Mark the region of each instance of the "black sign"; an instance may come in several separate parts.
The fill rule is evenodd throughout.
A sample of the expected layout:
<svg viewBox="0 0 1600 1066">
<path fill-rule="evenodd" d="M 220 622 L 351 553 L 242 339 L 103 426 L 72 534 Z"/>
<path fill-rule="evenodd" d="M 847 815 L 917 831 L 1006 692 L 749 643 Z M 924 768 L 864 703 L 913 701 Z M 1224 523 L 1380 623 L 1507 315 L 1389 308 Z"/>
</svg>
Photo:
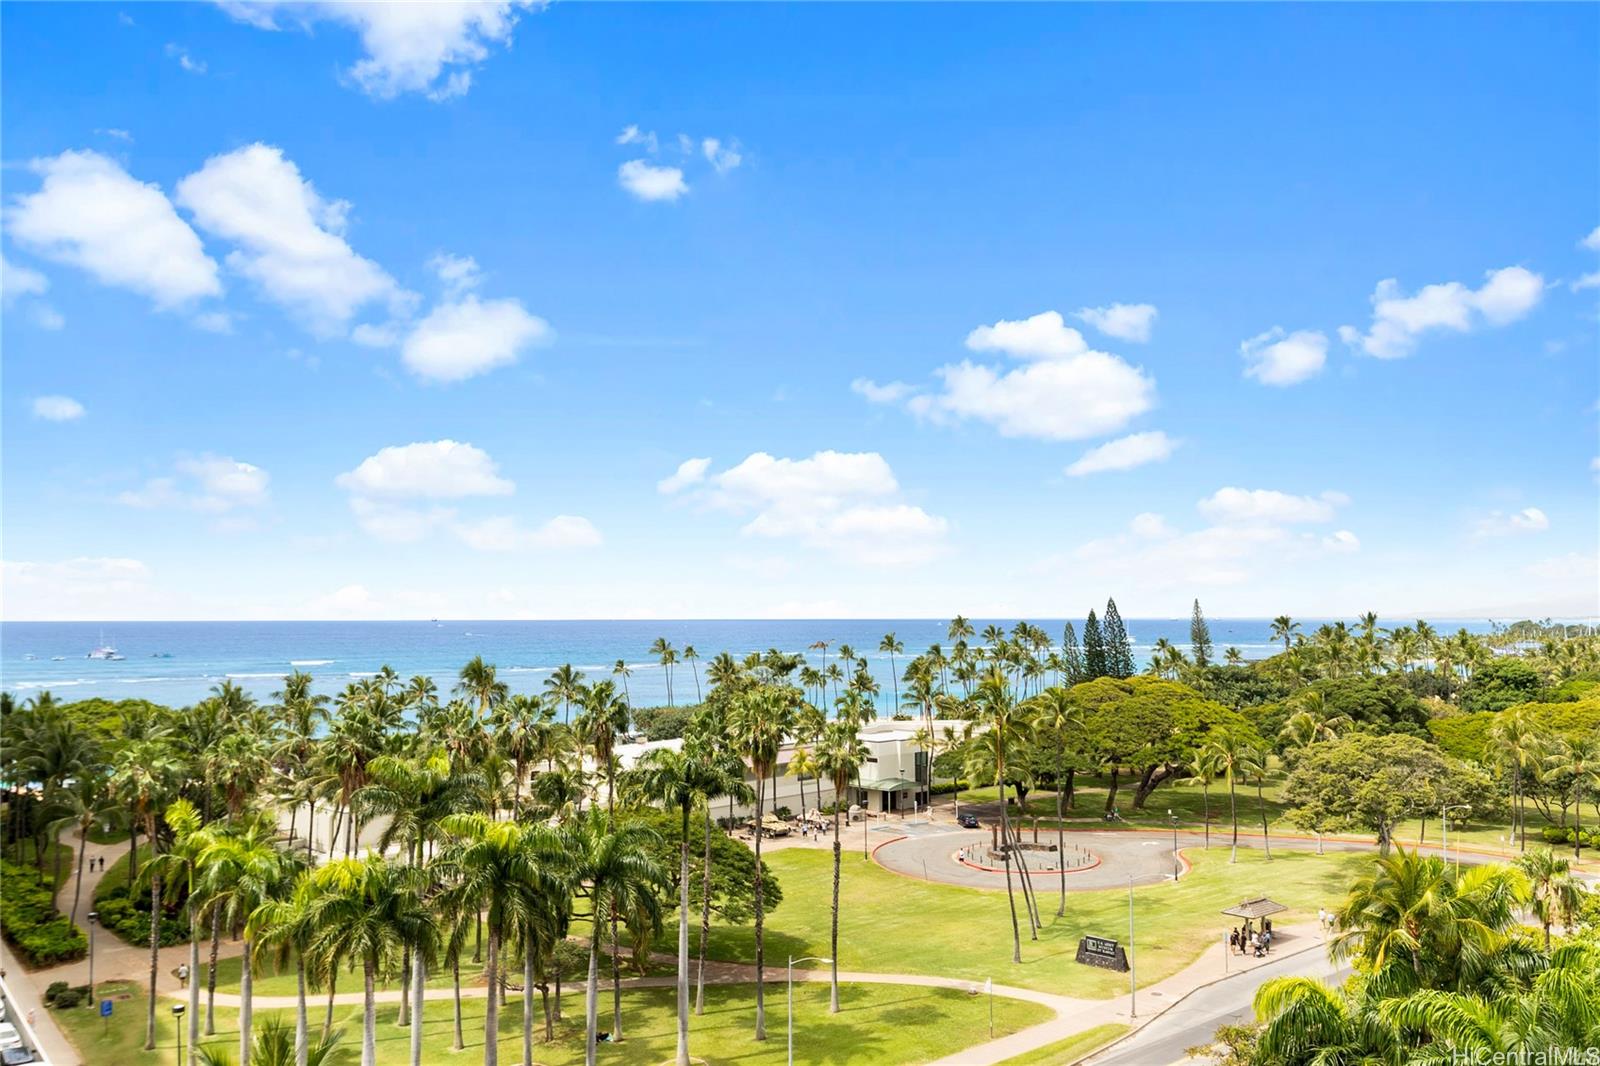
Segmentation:
<svg viewBox="0 0 1600 1066">
<path fill-rule="evenodd" d="M 1129 968 L 1126 953 L 1116 940 L 1092 936 L 1084 936 L 1080 941 L 1076 955 L 1076 961 L 1081 964 L 1086 964 L 1121 972 L 1127 972 Z"/>
</svg>

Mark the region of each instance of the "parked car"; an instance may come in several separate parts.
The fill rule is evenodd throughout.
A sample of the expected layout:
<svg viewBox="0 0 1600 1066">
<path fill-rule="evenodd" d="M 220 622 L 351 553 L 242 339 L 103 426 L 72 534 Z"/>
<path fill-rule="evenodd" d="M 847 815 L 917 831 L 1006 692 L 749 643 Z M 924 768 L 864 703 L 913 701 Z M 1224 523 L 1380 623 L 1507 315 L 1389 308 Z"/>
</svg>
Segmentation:
<svg viewBox="0 0 1600 1066">
<path fill-rule="evenodd" d="M 0 1050 L 0 1066 L 23 1066 L 37 1061 L 34 1051 L 24 1048 L 19 1047 Z"/>
<path fill-rule="evenodd" d="M 0 1023 L 0 1051 L 22 1048 L 23 1044 L 20 1034 L 14 1025 L 10 1023 Z"/>
<path fill-rule="evenodd" d="M 962 827 L 968 829 L 976 829 L 980 827 L 978 818 L 974 813 L 964 812 L 958 816 L 958 824 Z"/>
</svg>

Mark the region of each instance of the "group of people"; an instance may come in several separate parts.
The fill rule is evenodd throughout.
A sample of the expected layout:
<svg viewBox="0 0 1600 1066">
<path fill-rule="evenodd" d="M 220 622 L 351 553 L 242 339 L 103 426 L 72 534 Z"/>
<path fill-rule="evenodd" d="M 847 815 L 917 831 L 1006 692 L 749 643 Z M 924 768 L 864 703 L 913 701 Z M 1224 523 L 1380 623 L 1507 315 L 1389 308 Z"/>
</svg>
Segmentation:
<svg viewBox="0 0 1600 1066">
<path fill-rule="evenodd" d="M 1336 922 L 1336 916 L 1333 912 L 1325 908 L 1319 907 L 1318 914 L 1319 929 L 1325 933 L 1333 933 Z"/>
<path fill-rule="evenodd" d="M 1243 927 L 1236 927 L 1230 931 L 1228 943 L 1230 951 L 1236 951 L 1243 956 L 1253 954 L 1257 958 L 1264 957 L 1269 951 L 1273 935 L 1271 918 L 1263 918 L 1259 929 L 1254 928 L 1251 920 L 1246 919 Z"/>
</svg>

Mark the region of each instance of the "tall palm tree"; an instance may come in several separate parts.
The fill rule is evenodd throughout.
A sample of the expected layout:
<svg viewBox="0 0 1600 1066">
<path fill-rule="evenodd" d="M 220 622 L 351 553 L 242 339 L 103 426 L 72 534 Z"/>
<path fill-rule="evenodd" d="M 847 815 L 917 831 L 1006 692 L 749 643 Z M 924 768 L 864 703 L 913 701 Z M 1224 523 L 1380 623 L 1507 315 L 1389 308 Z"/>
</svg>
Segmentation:
<svg viewBox="0 0 1600 1066">
<path fill-rule="evenodd" d="M 370 854 L 364 858 L 335 859 L 309 873 L 306 890 L 307 921 L 311 930 L 307 953 L 329 971 L 344 962 L 359 963 L 364 975 L 362 1066 L 376 1066 L 376 980 L 380 967 L 404 944 L 430 944 L 436 920 L 422 895 L 425 883 L 423 872 Z M 498 1043 L 492 1031 L 486 1050 L 486 1060 Z"/>
<path fill-rule="evenodd" d="M 1238 817 L 1236 793 L 1236 782 L 1243 773 L 1249 750 L 1248 739 L 1233 733 L 1225 733 L 1205 746 L 1207 760 L 1214 773 L 1223 777 L 1228 784 L 1230 816 L 1232 823 L 1232 838 L 1230 848 L 1230 863 L 1237 863 L 1238 832 Z"/>
<path fill-rule="evenodd" d="M 1552 849 L 1544 848 L 1519 856 L 1516 864 L 1526 877 L 1529 883 L 1531 907 L 1542 926 L 1545 952 L 1549 952 L 1551 944 L 1550 928 L 1557 919 L 1570 928 L 1585 896 L 1584 885 L 1573 874 L 1568 860 L 1556 857 Z"/>
<path fill-rule="evenodd" d="M 79 842 L 75 871 L 75 890 L 69 921 L 75 925 L 80 903 L 86 846 L 90 834 L 96 825 L 117 819 L 123 812 L 121 804 L 107 790 L 103 767 L 84 769 L 78 777 L 67 784 L 58 786 L 49 793 L 49 805 L 61 813 L 52 825 L 50 836 L 53 840 L 58 831 L 69 827 L 77 830 Z"/>
<path fill-rule="evenodd" d="M 629 692 L 627 679 L 633 671 L 624 658 L 618 658 L 613 665 L 612 672 L 613 676 L 621 679 L 624 691 L 624 698 L 631 703 L 631 696 Z"/>
<path fill-rule="evenodd" d="M 1580 857 L 1583 840 L 1582 810 L 1585 794 L 1600 790 L 1600 736 L 1591 733 L 1575 738 L 1557 737 L 1545 759 L 1546 773 L 1551 776 L 1571 775 L 1575 815 L 1574 858 Z"/>
<path fill-rule="evenodd" d="M 975 696 L 979 712 L 979 720 L 986 728 L 977 738 L 980 755 L 992 764 L 999 795 L 1001 822 L 1001 838 L 1007 849 L 1005 867 L 1007 889 L 1013 935 L 1013 962 L 1020 964 L 1020 930 L 1017 918 L 1009 857 L 1014 852 L 1006 800 L 1006 775 L 1010 767 L 1009 756 L 1024 747 L 1029 726 L 1029 715 L 1016 704 L 1004 675 L 997 667 L 992 669 L 979 683 Z M 1036 937 L 1030 910 L 1030 933 Z"/>
<path fill-rule="evenodd" d="M 691 665 L 696 687 L 696 702 L 700 703 L 703 699 L 698 671 L 697 662 L 699 655 L 695 648 L 691 645 L 685 645 L 682 651 L 682 658 Z"/>
<path fill-rule="evenodd" d="M 657 656 L 657 660 L 663 669 L 668 707 L 673 706 L 672 669 L 677 660 L 677 651 L 665 637 L 658 637 L 651 645 L 650 652 Z"/>
<path fill-rule="evenodd" d="M 1537 781 L 1542 769 L 1547 747 L 1546 740 L 1524 713 L 1516 708 L 1510 708 L 1498 714 L 1489 728 L 1488 737 L 1493 750 L 1502 764 L 1508 764 L 1513 771 L 1514 834 L 1521 852 L 1526 852 L 1525 802 L 1524 773 L 1528 773 Z"/>
<path fill-rule="evenodd" d="M 202 905 L 204 901 L 201 882 L 203 856 L 217 840 L 216 833 L 202 827 L 198 811 L 187 799 L 178 799 L 168 806 L 163 817 L 173 837 L 172 845 L 166 853 L 152 860 L 151 865 L 158 865 L 169 897 L 184 896 L 190 930 L 188 963 L 190 976 L 186 1022 L 190 1049 L 189 1060 L 192 1066 L 198 1054 L 199 1019 L 199 947 Z"/>
<path fill-rule="evenodd" d="M 1064 855 L 1064 800 L 1069 752 L 1076 741 L 1082 736 L 1085 726 L 1083 709 L 1075 703 L 1068 690 L 1060 687 L 1051 687 L 1029 701 L 1029 706 L 1039 729 L 1049 738 L 1048 743 L 1056 752 L 1056 810 L 1058 841 L 1057 848 L 1060 883 L 1057 917 L 1064 917 L 1066 894 L 1066 864 L 1059 859 Z"/>
<path fill-rule="evenodd" d="M 584 688 L 584 674 L 569 663 L 556 668 L 544 683 L 546 698 L 555 701 L 559 700 L 563 707 L 563 723 L 571 723 L 571 705 L 580 699 Z"/>
<path fill-rule="evenodd" d="M 1263 847 L 1266 860 L 1272 861 L 1268 828 L 1267 809 L 1264 800 L 1264 781 L 1275 766 L 1276 760 L 1269 747 L 1260 743 L 1246 745 L 1237 769 L 1256 787 L 1263 834 Z"/>
<path fill-rule="evenodd" d="M 142 827 L 151 847 L 152 857 L 160 852 L 156 821 L 162 808 L 183 775 L 184 768 L 163 736 L 153 739 L 134 741 L 126 745 L 117 757 L 109 785 L 111 793 L 127 806 L 136 824 Z M 156 1042 L 156 985 L 159 967 L 160 925 L 163 910 L 160 868 L 156 867 L 149 877 L 151 912 L 149 939 L 150 962 L 147 1013 L 147 1031 L 144 1050 L 153 1050 Z"/>
<path fill-rule="evenodd" d="M 703 802 L 721 782 L 710 766 L 706 751 L 688 742 L 681 750 L 655 749 L 645 755 L 634 772 L 639 792 L 649 800 L 669 808 L 677 807 L 680 814 L 679 926 L 678 943 L 677 1000 L 678 1024 L 676 1066 L 689 1066 L 688 917 L 690 898 L 689 832 L 691 812 L 697 802 Z"/>
<path fill-rule="evenodd" d="M 1287 615 L 1279 615 L 1271 621 L 1271 631 L 1272 639 L 1279 640 L 1283 642 L 1285 652 L 1289 651 L 1293 637 L 1301 629 L 1300 624 Z"/>
<path fill-rule="evenodd" d="M 590 810 L 562 827 L 563 841 L 561 849 L 572 881 L 581 897 L 588 902 L 591 931 L 586 986 L 586 1066 L 595 1066 L 598 1017 L 598 956 L 601 926 L 611 908 L 626 910 L 635 905 L 654 905 L 654 888 L 661 882 L 661 872 L 647 852 L 648 844 L 655 834 L 637 825 L 614 826 L 598 812 Z"/>
<path fill-rule="evenodd" d="M 892 631 L 885 634 L 879 643 L 878 650 L 889 654 L 891 667 L 891 678 L 893 682 L 893 696 L 895 713 L 899 713 L 900 701 L 898 686 L 899 676 L 897 670 L 896 655 L 904 653 L 904 643 L 896 637 L 896 633 Z"/>
<path fill-rule="evenodd" d="M 852 723 L 836 721 L 828 724 L 820 739 L 816 754 L 816 762 L 819 772 L 829 780 L 834 790 L 833 819 L 833 875 L 830 944 L 830 1011 L 836 1014 L 840 1010 L 838 992 L 838 941 L 842 850 L 840 835 L 840 813 L 846 788 L 869 754 Z"/>
<path fill-rule="evenodd" d="M 276 824 L 265 815 L 250 817 L 212 836 L 196 859 L 206 910 L 219 914 L 226 928 L 245 927 L 240 976 L 240 1037 L 239 1066 L 249 1066 L 253 1004 L 253 946 L 248 917 L 277 890 L 284 880 L 285 855 L 275 847 Z"/>
<path fill-rule="evenodd" d="M 495 666 L 484 661 L 480 654 L 461 667 L 454 693 L 477 703 L 477 715 L 481 719 L 487 718 L 490 710 L 508 695 L 508 686 L 497 679 Z"/>
<path fill-rule="evenodd" d="M 1182 782 L 1187 785 L 1199 784 L 1202 788 L 1203 800 L 1204 849 L 1209 850 L 1209 787 L 1221 771 L 1214 751 L 1209 745 L 1201 745 L 1192 754 L 1186 765 L 1187 772 L 1191 775 Z"/>
</svg>

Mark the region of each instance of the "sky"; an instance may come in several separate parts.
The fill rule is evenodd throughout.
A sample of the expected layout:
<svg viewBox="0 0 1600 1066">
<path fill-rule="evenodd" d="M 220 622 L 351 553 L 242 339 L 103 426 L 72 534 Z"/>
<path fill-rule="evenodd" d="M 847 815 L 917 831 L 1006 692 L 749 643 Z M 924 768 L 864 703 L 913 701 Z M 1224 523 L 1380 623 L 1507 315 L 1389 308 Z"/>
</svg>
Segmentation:
<svg viewBox="0 0 1600 1066">
<path fill-rule="evenodd" d="M 192 619 L 1074 616 L 1114 595 L 1127 617 L 1276 615 L 1593 616 L 1600 614 L 1600 10 L 1591 5 L 396 5 L 225 3 L 0 4 L 0 202 L 4 618 Z"/>
</svg>

